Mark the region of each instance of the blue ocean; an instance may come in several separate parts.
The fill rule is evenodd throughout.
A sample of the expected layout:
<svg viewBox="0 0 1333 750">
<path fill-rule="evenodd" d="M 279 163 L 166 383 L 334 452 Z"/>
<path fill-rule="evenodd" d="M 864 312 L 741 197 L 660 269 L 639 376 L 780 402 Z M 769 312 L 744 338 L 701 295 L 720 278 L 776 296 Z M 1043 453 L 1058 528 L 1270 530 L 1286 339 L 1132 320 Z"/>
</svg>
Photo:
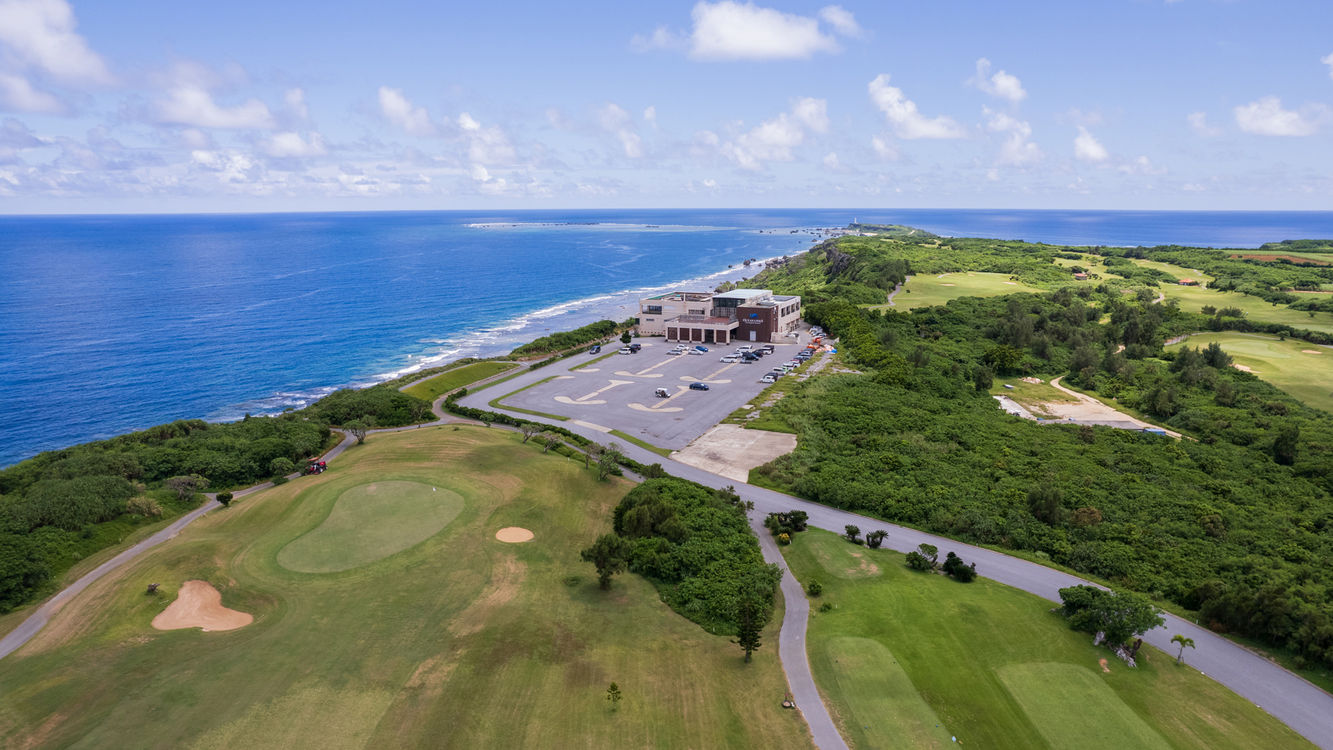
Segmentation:
<svg viewBox="0 0 1333 750">
<path fill-rule="evenodd" d="M 340 386 L 365 385 L 457 357 L 499 354 L 528 339 L 602 318 L 629 318 L 640 293 L 686 282 L 702 287 L 747 276 L 743 261 L 798 253 L 820 237 L 814 228 L 843 226 L 852 221 L 907 224 L 950 236 L 982 236 L 1066 244 L 1143 245 L 1174 243 L 1243 248 L 1288 238 L 1333 237 L 1333 212 L 1159 212 L 871 210 L 659 210 L 369 213 L 157 216 L 0 216 L 0 456 L 0 467 L 41 452 L 181 418 L 228 420 L 301 406 Z"/>
</svg>

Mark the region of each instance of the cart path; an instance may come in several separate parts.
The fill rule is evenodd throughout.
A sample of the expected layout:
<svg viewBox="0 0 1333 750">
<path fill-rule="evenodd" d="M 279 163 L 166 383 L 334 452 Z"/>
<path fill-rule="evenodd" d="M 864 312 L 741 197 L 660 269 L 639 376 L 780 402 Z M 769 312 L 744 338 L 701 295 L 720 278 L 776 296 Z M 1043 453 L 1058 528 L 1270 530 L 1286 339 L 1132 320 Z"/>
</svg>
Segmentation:
<svg viewBox="0 0 1333 750">
<path fill-rule="evenodd" d="M 1081 403 L 1091 408 L 1102 410 L 1107 410 L 1142 428 L 1160 429 L 1166 434 L 1177 439 L 1183 438 L 1181 433 L 1142 420 L 1118 410 L 1092 397 L 1065 387 L 1060 382 L 1063 376 L 1059 376 L 1049 381 L 1050 385 L 1062 392 L 1077 399 Z"/>
<path fill-rule="evenodd" d="M 906 283 L 910 281 L 912 277 L 909 275 L 905 277 L 903 282 L 898 283 L 892 291 L 888 293 L 886 300 L 886 304 L 891 307 L 895 306 L 894 298 L 903 288 Z"/>
</svg>

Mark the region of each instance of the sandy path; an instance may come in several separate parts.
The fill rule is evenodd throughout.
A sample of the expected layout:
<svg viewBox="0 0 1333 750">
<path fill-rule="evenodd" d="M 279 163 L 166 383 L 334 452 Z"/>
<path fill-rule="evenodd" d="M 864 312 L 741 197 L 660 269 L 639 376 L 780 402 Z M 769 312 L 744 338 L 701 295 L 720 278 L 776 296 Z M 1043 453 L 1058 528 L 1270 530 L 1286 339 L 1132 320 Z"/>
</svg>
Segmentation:
<svg viewBox="0 0 1333 750">
<path fill-rule="evenodd" d="M 176 599 L 152 620 L 152 627 L 161 630 L 173 630 L 199 627 L 205 632 L 233 630 L 251 624 L 254 618 L 251 614 L 227 608 L 222 605 L 220 592 L 206 581 L 191 580 L 183 583 Z"/>
<path fill-rule="evenodd" d="M 1111 407 L 1092 397 L 1067 388 L 1060 383 L 1061 377 L 1051 379 L 1050 384 L 1058 390 L 1077 399 L 1076 404 L 1060 403 L 1048 403 L 1042 405 L 1045 410 L 1060 417 L 1067 418 L 1075 422 L 1083 420 L 1092 421 L 1115 421 L 1128 422 L 1144 429 L 1161 429 L 1169 436 L 1179 439 L 1182 434 L 1139 419 Z"/>
</svg>

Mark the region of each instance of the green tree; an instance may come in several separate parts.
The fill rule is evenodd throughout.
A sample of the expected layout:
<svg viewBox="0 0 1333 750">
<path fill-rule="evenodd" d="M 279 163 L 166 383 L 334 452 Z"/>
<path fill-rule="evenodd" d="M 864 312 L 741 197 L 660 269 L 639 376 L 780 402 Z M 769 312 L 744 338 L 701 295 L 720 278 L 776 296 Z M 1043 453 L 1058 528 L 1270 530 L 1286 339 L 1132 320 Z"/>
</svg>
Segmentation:
<svg viewBox="0 0 1333 750">
<path fill-rule="evenodd" d="M 1063 496 L 1061 490 L 1050 482 L 1046 482 L 1030 489 L 1027 497 L 1029 510 L 1034 517 L 1050 526 L 1059 522 L 1062 514 L 1062 500 Z"/>
<path fill-rule="evenodd" d="M 884 540 L 888 535 L 887 531 L 881 529 L 867 533 L 865 537 L 867 546 L 872 549 L 879 549 Z"/>
<path fill-rule="evenodd" d="M 752 653 L 761 646 L 761 632 L 767 620 L 763 603 L 757 596 L 749 592 L 742 592 L 737 607 L 737 637 L 734 643 L 738 644 L 745 651 L 745 662 L 751 662 Z"/>
<path fill-rule="evenodd" d="M 294 471 L 294 463 L 288 458 L 279 456 L 273 459 L 269 464 L 269 471 L 271 475 L 282 476 L 286 476 Z"/>
<path fill-rule="evenodd" d="M 196 492 L 207 489 L 209 481 L 203 477 L 198 475 L 170 477 L 164 481 L 164 486 L 177 494 L 178 499 L 185 500 Z"/>
<path fill-rule="evenodd" d="M 356 438 L 358 444 L 363 444 L 366 437 L 373 424 L 373 419 L 369 417 L 362 419 L 354 419 L 346 422 L 343 426 L 350 434 Z"/>
<path fill-rule="evenodd" d="M 969 565 L 965 563 L 961 557 L 957 556 L 954 552 L 950 551 L 947 555 L 946 559 L 942 567 L 943 572 L 947 575 L 961 582 L 970 582 L 975 579 L 976 575 L 975 563 Z"/>
<path fill-rule="evenodd" d="M 630 550 L 630 543 L 613 533 L 599 536 L 592 546 L 583 550 L 580 554 L 582 560 L 593 564 L 597 572 L 600 587 L 605 590 L 610 588 L 612 575 L 625 571 Z"/>
<path fill-rule="evenodd" d="M 993 372 L 988 368 L 984 367 L 980 367 L 975 371 L 973 380 L 975 390 L 979 392 L 985 392 L 989 390 L 993 383 Z"/>
<path fill-rule="evenodd" d="M 623 699 L 621 691 L 616 682 L 611 682 L 606 692 L 606 697 L 611 706 L 611 711 L 617 711 L 619 702 Z"/>
<path fill-rule="evenodd" d="M 229 506 L 234 498 L 233 492 L 225 491 L 217 494 L 216 497 L 217 501 L 224 506 Z"/>
<path fill-rule="evenodd" d="M 1171 638 L 1171 642 L 1179 645 L 1179 651 L 1177 661 L 1178 664 L 1183 664 L 1183 652 L 1184 648 L 1188 647 L 1192 649 L 1195 648 L 1194 640 L 1181 634 L 1176 634 Z"/>
<path fill-rule="evenodd" d="M 861 544 L 860 535 L 860 530 L 858 526 L 849 524 L 845 526 L 844 536 L 848 542 L 856 544 Z"/>
<path fill-rule="evenodd" d="M 604 480 L 618 471 L 619 464 L 623 457 L 619 448 L 615 443 L 599 449 L 596 458 L 598 480 Z"/>
<path fill-rule="evenodd" d="M 1071 629 L 1092 633 L 1103 633 L 1109 646 L 1118 646 L 1164 622 L 1158 609 L 1143 596 L 1125 591 L 1108 591 L 1088 585 L 1062 588 L 1058 592 L 1063 603 L 1061 610 L 1068 620 Z"/>
<path fill-rule="evenodd" d="M 632 337 L 629 331 L 627 329 L 620 337 L 620 341 L 625 345 L 629 345 L 632 341 Z"/>
<path fill-rule="evenodd" d="M 1280 428 L 1273 444 L 1273 455 L 1276 462 L 1283 465 L 1293 465 L 1297 455 L 1297 445 L 1299 438 L 1300 430 L 1298 426 L 1293 424 L 1286 424 Z"/>
</svg>

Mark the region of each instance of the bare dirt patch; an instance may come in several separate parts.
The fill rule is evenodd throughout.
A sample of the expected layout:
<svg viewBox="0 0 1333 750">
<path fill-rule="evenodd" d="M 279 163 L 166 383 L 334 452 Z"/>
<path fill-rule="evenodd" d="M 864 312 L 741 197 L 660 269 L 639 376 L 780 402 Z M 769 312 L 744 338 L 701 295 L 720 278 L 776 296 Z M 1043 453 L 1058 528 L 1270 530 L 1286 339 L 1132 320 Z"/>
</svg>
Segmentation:
<svg viewBox="0 0 1333 750">
<path fill-rule="evenodd" d="M 1237 363 L 1233 363 L 1232 367 L 1241 371 L 1249 373 L 1254 373 L 1257 372 L 1248 366 Z"/>
<path fill-rule="evenodd" d="M 505 527 L 496 532 L 496 539 L 502 542 L 511 543 L 522 543 L 530 541 L 534 538 L 534 534 L 530 530 L 519 527 Z"/>
<path fill-rule="evenodd" d="M 253 620 L 253 615 L 221 606 L 221 593 L 208 582 L 192 579 L 183 583 L 176 599 L 162 612 L 152 620 L 152 626 L 159 630 L 173 630 L 199 627 L 205 632 L 233 630 L 251 624 Z"/>
<path fill-rule="evenodd" d="M 1321 355 L 1324 353 L 1320 351 L 1304 349 L 1300 351 L 1306 354 Z"/>
<path fill-rule="evenodd" d="M 672 454 L 673 459 L 735 481 L 747 482 L 750 470 L 794 450 L 796 446 L 796 435 L 751 429 L 732 424 L 719 424 L 706 432 L 683 449 Z"/>
<path fill-rule="evenodd" d="M 1020 381 L 1032 384 L 1040 384 L 1044 382 L 1044 380 L 1029 376 L 1027 377 L 1020 378 Z"/>
</svg>

